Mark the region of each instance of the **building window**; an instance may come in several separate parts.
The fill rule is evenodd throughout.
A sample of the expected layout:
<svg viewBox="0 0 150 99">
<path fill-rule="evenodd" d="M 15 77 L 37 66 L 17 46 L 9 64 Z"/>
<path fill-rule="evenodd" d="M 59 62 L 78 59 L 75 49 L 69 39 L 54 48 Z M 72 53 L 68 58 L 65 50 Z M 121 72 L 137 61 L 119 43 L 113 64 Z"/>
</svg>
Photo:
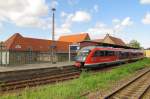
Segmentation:
<svg viewBox="0 0 150 99">
<path fill-rule="evenodd" d="M 21 48 L 21 45 L 16 45 L 15 48 Z"/>
</svg>

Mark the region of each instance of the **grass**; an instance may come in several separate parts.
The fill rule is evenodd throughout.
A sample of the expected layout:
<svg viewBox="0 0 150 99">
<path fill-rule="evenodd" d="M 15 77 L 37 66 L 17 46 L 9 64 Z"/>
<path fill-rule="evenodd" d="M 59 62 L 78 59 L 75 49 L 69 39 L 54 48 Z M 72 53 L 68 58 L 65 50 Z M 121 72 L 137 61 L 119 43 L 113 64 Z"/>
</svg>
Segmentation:
<svg viewBox="0 0 150 99">
<path fill-rule="evenodd" d="M 83 72 L 80 77 L 79 79 L 75 79 L 70 81 L 59 83 L 54 85 L 50 85 L 42 86 L 32 90 L 27 88 L 20 94 L 10 94 L 3 96 L 0 97 L 0 99 L 81 99 L 80 95 L 90 90 L 91 91 L 93 91 L 97 89 L 105 89 L 110 87 L 111 86 L 110 83 L 116 81 L 120 80 L 123 76 L 124 77 L 128 76 L 132 74 L 136 71 L 145 67 L 150 66 L 150 59 L 145 58 L 145 59 L 133 63 L 127 64 L 125 64 L 120 67 L 114 69 L 108 72 L 99 72 L 94 75 L 90 74 L 92 73 Z M 86 97 L 82 97 L 83 99 Z"/>
</svg>

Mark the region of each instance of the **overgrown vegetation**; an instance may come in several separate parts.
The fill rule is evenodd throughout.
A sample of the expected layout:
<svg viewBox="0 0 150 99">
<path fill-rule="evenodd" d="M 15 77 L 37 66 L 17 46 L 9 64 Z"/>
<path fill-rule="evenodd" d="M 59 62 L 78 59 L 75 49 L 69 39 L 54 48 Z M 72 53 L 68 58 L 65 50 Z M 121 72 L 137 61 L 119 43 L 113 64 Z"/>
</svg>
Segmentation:
<svg viewBox="0 0 150 99">
<path fill-rule="evenodd" d="M 27 88 L 27 89 L 22 92 L 22 93 L 18 95 L 19 94 L 13 94 L 2 96 L 0 98 L 3 99 L 79 99 L 81 98 L 80 95 L 90 90 L 91 91 L 93 91 L 97 89 L 102 89 L 109 88 L 111 84 L 111 82 L 117 81 L 124 77 L 128 76 L 136 71 L 145 67 L 150 66 L 150 59 L 144 59 L 133 63 L 127 64 L 125 64 L 120 67 L 114 69 L 108 72 L 99 72 L 94 75 L 93 75 L 90 73 L 83 72 L 81 75 L 81 76 L 79 79 L 75 79 L 70 81 L 59 83 L 55 85 L 48 85 L 39 87 L 33 90 Z"/>
</svg>

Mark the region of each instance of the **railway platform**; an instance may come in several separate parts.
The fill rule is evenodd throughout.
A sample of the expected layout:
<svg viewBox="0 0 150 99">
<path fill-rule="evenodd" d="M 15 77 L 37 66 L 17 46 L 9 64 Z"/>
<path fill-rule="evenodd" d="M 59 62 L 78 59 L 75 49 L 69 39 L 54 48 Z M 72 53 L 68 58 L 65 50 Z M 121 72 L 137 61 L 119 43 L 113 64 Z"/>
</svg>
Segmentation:
<svg viewBox="0 0 150 99">
<path fill-rule="evenodd" d="M 38 69 L 42 68 L 40 69 L 48 68 L 59 67 L 70 66 L 74 64 L 73 60 L 72 62 L 57 62 L 56 64 L 48 63 L 42 63 L 28 64 L 14 66 L 8 65 L 10 66 L 0 66 L 0 73 L 5 72 L 17 71 L 28 70 L 33 70 Z"/>
<path fill-rule="evenodd" d="M 32 87 L 34 86 L 47 84 L 51 83 L 55 83 L 61 81 L 69 80 L 74 78 L 78 78 L 80 74 L 80 71 L 79 71 L 73 66 L 74 62 L 59 62 L 55 64 L 47 63 L 33 64 L 29 64 L 18 66 L 14 66 L 0 67 L 0 85 L 2 84 L 4 86 L 0 86 L 0 94 L 1 93 L 13 90 L 15 90 L 28 87 Z"/>
</svg>

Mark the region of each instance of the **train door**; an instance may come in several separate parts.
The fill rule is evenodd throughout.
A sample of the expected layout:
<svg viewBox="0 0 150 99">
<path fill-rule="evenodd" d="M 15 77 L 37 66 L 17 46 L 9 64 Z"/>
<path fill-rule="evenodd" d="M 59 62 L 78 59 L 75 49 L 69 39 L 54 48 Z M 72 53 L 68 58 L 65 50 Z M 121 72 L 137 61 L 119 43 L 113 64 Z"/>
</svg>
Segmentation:
<svg viewBox="0 0 150 99">
<path fill-rule="evenodd" d="M 95 63 L 99 62 L 100 52 L 98 49 L 97 51 L 95 51 L 93 55 L 91 60 L 92 60 L 93 63 Z"/>
<path fill-rule="evenodd" d="M 120 52 L 119 51 L 115 51 L 116 61 L 119 61 L 120 57 L 120 53 L 119 55 Z"/>
<path fill-rule="evenodd" d="M 116 59 L 114 51 L 100 50 L 99 51 L 95 51 L 93 59 L 94 62 L 99 63 L 105 63 L 113 61 L 117 60 Z"/>
<path fill-rule="evenodd" d="M 105 51 L 105 62 L 112 62 L 116 61 L 115 51 L 114 53 L 114 51 L 108 50 L 109 51 Z"/>
<path fill-rule="evenodd" d="M 91 59 L 92 64 L 93 63 L 97 63 L 97 64 L 101 62 L 102 58 L 103 60 L 105 56 L 105 51 L 104 51 L 99 50 L 95 51 Z"/>
</svg>

